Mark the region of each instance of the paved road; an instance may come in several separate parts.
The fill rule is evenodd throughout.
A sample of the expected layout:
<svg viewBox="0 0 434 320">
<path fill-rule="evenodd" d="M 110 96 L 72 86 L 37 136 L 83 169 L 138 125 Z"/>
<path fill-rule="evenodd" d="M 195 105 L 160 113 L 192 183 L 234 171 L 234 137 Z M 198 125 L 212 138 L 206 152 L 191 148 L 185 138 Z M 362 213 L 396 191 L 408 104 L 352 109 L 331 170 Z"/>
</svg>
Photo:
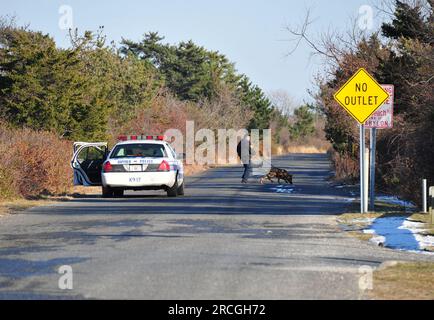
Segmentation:
<svg viewBox="0 0 434 320">
<path fill-rule="evenodd" d="M 102 199 L 98 195 L 46 207 L 34 208 L 21 214 L 0 218 L 0 298 L 91 298 L 174 299 L 358 299 L 361 293 L 359 289 L 359 267 L 366 265 L 374 267 L 387 260 L 403 260 L 434 259 L 428 256 L 399 252 L 377 247 L 349 237 L 339 231 L 334 215 L 344 212 L 349 203 L 347 191 L 330 187 L 326 180 L 330 173 L 328 159 L 323 155 L 292 155 L 276 159 L 274 164 L 294 172 L 295 185 L 293 189 L 286 188 L 278 189 L 276 185 L 240 184 L 241 168 L 223 168 L 211 170 L 199 176 L 188 179 L 187 197 L 168 199 L 164 193 L 140 194 L 134 193 L 123 199 Z M 73 271 L 73 290 L 59 290 L 58 285 L 58 267 L 69 264 Z"/>
</svg>

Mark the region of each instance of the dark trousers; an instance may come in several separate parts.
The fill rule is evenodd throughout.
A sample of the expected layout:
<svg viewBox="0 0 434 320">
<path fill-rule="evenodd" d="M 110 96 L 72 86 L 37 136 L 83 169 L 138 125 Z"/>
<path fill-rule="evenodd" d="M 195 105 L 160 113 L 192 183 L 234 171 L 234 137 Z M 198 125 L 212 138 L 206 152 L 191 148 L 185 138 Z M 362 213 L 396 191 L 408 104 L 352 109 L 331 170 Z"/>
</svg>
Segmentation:
<svg viewBox="0 0 434 320">
<path fill-rule="evenodd" d="M 242 178 L 243 181 L 247 181 L 248 180 L 250 176 L 252 171 L 251 165 L 250 163 L 248 164 L 243 164 L 244 168 L 244 172 Z"/>
</svg>

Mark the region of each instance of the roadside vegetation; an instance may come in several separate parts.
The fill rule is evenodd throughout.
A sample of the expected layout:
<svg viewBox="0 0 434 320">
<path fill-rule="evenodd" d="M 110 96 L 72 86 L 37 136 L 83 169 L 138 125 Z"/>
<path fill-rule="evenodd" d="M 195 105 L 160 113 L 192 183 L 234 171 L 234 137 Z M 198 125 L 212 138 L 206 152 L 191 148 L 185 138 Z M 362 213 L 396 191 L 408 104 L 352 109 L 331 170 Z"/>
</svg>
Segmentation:
<svg viewBox="0 0 434 320">
<path fill-rule="evenodd" d="M 313 91 L 316 99 L 316 107 L 326 118 L 325 128 L 326 136 L 333 147 L 332 159 L 334 164 L 337 179 L 344 181 L 356 181 L 359 175 L 358 158 L 359 150 L 358 125 L 334 100 L 333 95 L 360 67 L 366 68 L 381 84 L 394 84 L 395 90 L 394 129 L 379 130 L 377 141 L 377 188 L 413 201 L 419 205 L 421 198 L 419 191 L 421 179 L 428 179 L 430 184 L 434 185 L 434 171 L 432 161 L 434 157 L 434 27 L 434 0 L 412 1 L 395 1 L 383 0 L 378 11 L 383 13 L 384 21 L 379 30 L 362 31 L 358 26 L 358 21 L 354 21 L 354 27 L 346 32 L 326 32 L 318 39 L 312 38 L 308 33 L 309 26 L 313 20 L 308 13 L 304 24 L 298 28 L 288 28 L 291 35 L 295 37 L 296 45 L 304 40 L 311 46 L 315 54 L 323 58 L 325 72 L 317 77 L 317 89 Z"/>
<path fill-rule="evenodd" d="M 0 122 L 0 199 L 14 199 L 23 197 L 30 198 L 34 198 L 41 195 L 56 194 L 65 194 L 69 192 L 71 188 L 72 174 L 69 164 L 70 160 L 71 146 L 69 142 L 59 138 L 56 134 L 50 132 L 38 131 L 26 128 L 22 129 L 14 128 L 4 122 Z"/>
<path fill-rule="evenodd" d="M 291 143 L 302 145 L 305 139 L 314 139 L 320 130 L 318 116 L 309 106 L 301 106 L 292 114 L 286 114 L 272 103 L 265 93 L 245 75 L 238 73 L 233 62 L 220 52 L 207 50 L 190 40 L 174 44 L 165 43 L 163 36 L 155 32 L 146 33 L 139 41 L 125 39 L 119 44 L 107 43 L 103 27 L 95 32 L 88 31 L 81 33 L 76 30 L 70 30 L 70 47 L 59 48 L 51 36 L 16 24 L 13 18 L 0 18 L 0 200 L 67 194 L 75 191 L 71 189 L 72 173 L 69 164 L 72 148 L 72 141 L 107 141 L 112 145 L 119 135 L 138 134 L 160 134 L 169 128 L 178 129 L 185 134 L 185 120 L 194 120 L 196 130 L 203 128 L 215 129 L 246 128 L 263 129 L 273 127 L 273 149 L 275 153 L 286 152 Z M 185 169 L 189 173 L 203 170 L 202 166 L 190 166 Z"/>
<path fill-rule="evenodd" d="M 426 262 L 396 262 L 382 268 L 381 267 L 374 272 L 373 287 L 373 291 L 367 291 L 365 298 L 369 299 L 384 300 L 434 300 L 434 263 Z"/>
</svg>

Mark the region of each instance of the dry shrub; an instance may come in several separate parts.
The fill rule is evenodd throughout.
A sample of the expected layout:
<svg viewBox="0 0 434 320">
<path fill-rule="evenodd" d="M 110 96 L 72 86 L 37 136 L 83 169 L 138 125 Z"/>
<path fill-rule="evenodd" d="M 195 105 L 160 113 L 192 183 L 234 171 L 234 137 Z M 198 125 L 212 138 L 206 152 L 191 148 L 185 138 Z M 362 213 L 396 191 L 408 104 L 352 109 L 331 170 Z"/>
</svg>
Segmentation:
<svg viewBox="0 0 434 320">
<path fill-rule="evenodd" d="M 184 102 L 177 99 L 172 95 L 166 91 L 162 91 L 152 99 L 150 103 L 139 107 L 135 111 L 128 122 L 121 126 L 117 124 L 112 126 L 109 130 L 114 142 L 117 136 L 121 135 L 138 134 L 143 134 L 156 135 L 164 133 L 167 129 L 178 129 L 185 134 L 185 125 L 187 118 L 187 106 L 190 102 Z"/>
<path fill-rule="evenodd" d="M 21 197 L 34 197 L 44 194 L 63 194 L 70 191 L 72 178 L 72 171 L 69 165 L 71 153 L 71 143 L 60 139 L 54 134 L 47 132 L 39 132 L 28 129 L 15 129 L 9 128 L 5 123 L 0 123 L 0 174 L 1 178 L 0 189 L 0 199 L 7 199 Z"/>
<path fill-rule="evenodd" d="M 286 128 L 282 128 L 279 132 L 279 144 L 273 144 L 272 149 L 272 154 L 279 155 L 288 153 L 311 154 L 323 154 L 328 152 L 332 147 L 329 141 L 325 138 L 324 127 L 325 123 L 323 118 L 318 118 L 315 122 L 315 130 L 313 135 L 296 139 L 291 139 L 290 132 Z M 273 126 L 271 129 L 273 130 Z"/>
<path fill-rule="evenodd" d="M 335 172 L 335 179 L 342 181 L 354 182 L 359 176 L 359 167 L 358 160 L 353 158 L 350 154 L 340 154 L 335 151 L 331 151 L 331 158 Z"/>
<path fill-rule="evenodd" d="M 13 199 L 18 198 L 18 195 L 14 187 L 13 180 L 13 176 L 11 170 L 8 170 L 2 166 L 0 168 L 0 200 L 9 199 Z"/>
<path fill-rule="evenodd" d="M 207 100 L 197 103 L 179 100 L 166 90 L 162 89 L 151 101 L 150 103 L 137 108 L 129 121 L 122 126 L 117 126 L 110 129 L 110 133 L 115 137 L 121 134 L 160 134 L 164 132 L 168 129 L 178 129 L 185 135 L 186 120 L 195 122 L 195 130 L 199 130 L 203 128 L 213 129 L 227 129 L 232 128 L 237 130 L 246 127 L 253 115 L 253 114 L 247 107 L 243 107 L 233 91 L 228 88 L 222 87 L 216 94 L 212 100 Z"/>
<path fill-rule="evenodd" d="M 216 139 L 218 138 L 217 129 L 233 129 L 238 130 L 246 127 L 254 114 L 248 108 L 242 105 L 235 93 L 228 88 L 222 86 L 216 93 L 215 98 L 197 103 L 189 101 L 182 101 L 173 96 L 171 93 L 163 89 L 154 97 L 150 103 L 137 108 L 129 121 L 122 126 L 117 127 L 113 126 L 109 131 L 112 136 L 112 143 L 116 142 L 116 137 L 120 135 L 137 134 L 151 134 L 155 135 L 164 133 L 167 129 L 178 129 L 186 138 L 186 121 L 194 121 L 194 128 L 195 132 L 201 129 L 207 129 L 214 130 Z M 186 170 L 192 171 L 190 173 L 201 171 L 204 167 L 192 167 L 186 166 Z M 202 141 L 196 141 L 196 146 L 202 144 Z"/>
<path fill-rule="evenodd" d="M 243 105 L 232 90 L 223 86 L 217 91 L 216 95 L 212 100 L 201 103 L 199 108 L 200 112 L 195 120 L 198 122 L 198 128 L 205 128 L 217 130 L 218 129 L 233 129 L 237 130 L 246 128 L 253 116 L 253 112 L 248 107 Z"/>
</svg>

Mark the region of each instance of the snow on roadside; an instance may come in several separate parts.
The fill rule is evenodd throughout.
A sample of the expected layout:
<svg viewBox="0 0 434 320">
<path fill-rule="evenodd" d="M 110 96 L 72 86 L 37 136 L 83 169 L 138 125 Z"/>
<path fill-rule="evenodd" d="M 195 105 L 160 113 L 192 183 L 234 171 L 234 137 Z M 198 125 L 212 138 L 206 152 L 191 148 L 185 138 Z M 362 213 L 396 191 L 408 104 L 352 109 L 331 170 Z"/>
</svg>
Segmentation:
<svg viewBox="0 0 434 320">
<path fill-rule="evenodd" d="M 415 204 L 412 203 L 412 202 L 400 199 L 396 196 L 380 195 L 376 196 L 376 201 L 378 201 L 389 204 L 396 205 L 406 208 L 412 209 L 416 208 Z M 357 185 L 347 185 L 344 184 L 340 185 L 333 186 L 337 189 L 355 188 L 359 186 Z M 349 191 L 349 192 L 351 196 L 356 196 L 358 193 L 352 190 Z"/>
<path fill-rule="evenodd" d="M 335 185 L 335 188 L 339 189 L 350 188 L 356 188 L 359 186 L 357 185 L 347 185 L 343 184 L 345 185 Z"/>
<path fill-rule="evenodd" d="M 428 235 L 423 234 L 423 233 L 426 229 L 424 224 L 423 223 L 406 220 L 405 220 L 401 228 L 406 228 L 412 232 L 416 239 L 419 243 L 419 246 L 422 250 L 429 247 L 434 247 L 434 236 Z"/>
<path fill-rule="evenodd" d="M 285 193 L 292 194 L 294 191 L 294 187 L 283 185 L 279 185 L 279 186 L 271 188 L 271 190 L 276 192 L 279 193 Z"/>
<path fill-rule="evenodd" d="M 414 208 L 416 207 L 412 202 L 408 201 L 402 200 L 395 196 L 377 196 L 375 200 L 390 204 L 397 205 L 408 208 Z"/>
<path fill-rule="evenodd" d="M 375 219 L 369 228 L 364 230 L 364 233 L 375 235 L 370 241 L 378 245 L 394 249 L 407 251 L 420 252 L 428 254 L 434 254 L 433 252 L 423 251 L 429 247 L 434 247 L 434 236 L 424 235 L 423 233 L 425 229 L 423 223 L 410 221 L 404 216 L 392 216 L 390 217 L 383 217 Z"/>
</svg>

